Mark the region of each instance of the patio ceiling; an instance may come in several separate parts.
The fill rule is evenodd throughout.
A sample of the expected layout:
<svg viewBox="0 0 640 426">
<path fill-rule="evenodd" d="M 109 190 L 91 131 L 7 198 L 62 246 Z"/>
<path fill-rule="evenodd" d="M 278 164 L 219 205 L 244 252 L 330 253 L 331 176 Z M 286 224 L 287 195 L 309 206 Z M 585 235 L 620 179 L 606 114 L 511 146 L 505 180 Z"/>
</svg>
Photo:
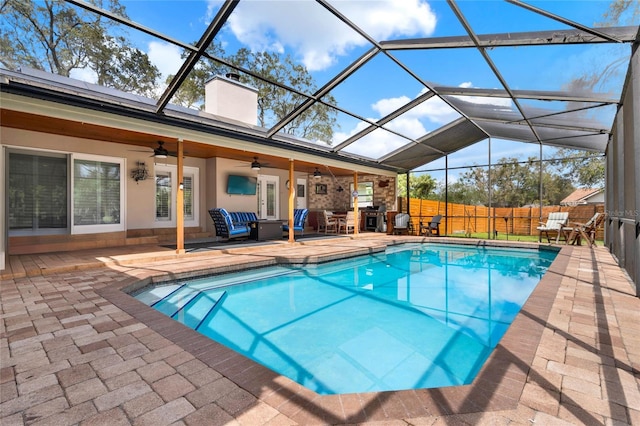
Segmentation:
<svg viewBox="0 0 640 426">
<path fill-rule="evenodd" d="M 545 65 L 538 63 L 540 49 L 555 52 L 559 49 L 576 58 L 585 50 L 599 49 L 604 68 L 611 55 L 629 56 L 632 44 L 639 41 L 638 26 L 592 28 L 572 17 L 562 16 L 520 1 L 491 2 L 491 7 L 515 10 L 522 21 L 504 23 L 488 12 L 485 22 L 473 21 L 470 2 L 448 1 L 439 18 L 457 22 L 457 34 L 431 37 L 382 39 L 368 29 L 371 24 L 352 12 L 347 2 L 297 1 L 294 6 L 307 8 L 321 26 L 331 20 L 357 41 L 351 59 L 338 58 L 336 64 L 317 81 L 319 87 L 312 93 L 303 93 L 281 81 L 264 81 L 301 99 L 282 119 L 274 120 L 264 127 L 240 125 L 196 110 L 175 106 L 171 101 L 192 70 L 203 61 L 221 63 L 243 76 L 261 77 L 250 70 L 234 66 L 222 58 L 211 56 L 206 50 L 210 43 L 222 36 L 230 21 L 260 11 L 260 1 L 223 1 L 195 44 L 172 35 L 173 29 L 140 22 L 142 16 L 126 19 L 81 0 L 65 0 L 71 4 L 113 20 L 129 32 L 177 47 L 187 54 L 174 78 L 154 100 L 56 77 L 46 78 L 37 73 L 2 72 L 14 86 L 9 90 L 3 80 L 3 91 L 41 96 L 46 91 L 64 93 L 81 107 L 93 102 L 92 108 L 149 119 L 154 115 L 156 122 L 216 135 L 218 142 L 185 137 L 185 151 L 194 156 L 219 156 L 249 161 L 257 152 L 275 167 L 288 168 L 287 150 L 301 159 L 299 166 L 311 169 L 318 163 L 316 157 L 360 167 L 377 168 L 385 172 L 407 172 L 489 138 L 605 152 L 615 112 L 620 102 L 625 75 L 613 80 L 600 92 L 575 88 L 567 91 L 562 84 L 531 81 L 531 87 L 524 86 L 518 76 Z M 350 126 L 350 132 L 334 129 L 333 141 L 306 140 L 281 131 L 297 117 L 317 103 L 323 104 Z M 362 97 L 371 92 L 379 92 L 378 98 L 394 99 L 395 104 L 373 119 L 371 111 L 355 100 L 353 94 L 359 88 Z M 156 137 L 150 132 L 132 139 L 131 131 L 119 135 L 123 142 L 153 147 Z M 446 81 L 439 81 L 432 71 L 439 67 L 451 68 L 456 74 Z M 249 149 L 224 144 L 234 138 L 249 144 Z M 413 89 L 411 93 L 393 91 L 400 82 Z M 483 27 L 505 30 L 501 33 L 480 34 Z M 276 2 L 278 7 L 292 7 L 294 2 Z M 534 30 L 514 32 L 513 28 L 529 28 L 534 26 Z M 464 83 L 482 81 L 480 88 Z M 97 126 L 96 138 L 105 136 Z M 437 119 L 423 111 L 437 112 Z M 323 28 L 307 28 L 322 34 Z M 328 101 L 328 95 L 337 100 L 335 104 Z M 410 120 L 419 125 L 402 125 Z M 30 118 L 22 116 L 25 127 Z M 119 136 L 109 133 L 110 141 Z M 282 24 L 273 21 L 272 29 Z M 383 75 L 372 71 L 387 70 Z"/>
</svg>

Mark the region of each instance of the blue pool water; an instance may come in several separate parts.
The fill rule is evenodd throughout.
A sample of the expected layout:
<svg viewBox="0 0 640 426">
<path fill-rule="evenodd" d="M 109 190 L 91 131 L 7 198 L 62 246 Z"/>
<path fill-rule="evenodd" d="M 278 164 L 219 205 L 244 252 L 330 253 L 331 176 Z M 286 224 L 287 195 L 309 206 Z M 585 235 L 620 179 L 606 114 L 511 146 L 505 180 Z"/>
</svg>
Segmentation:
<svg viewBox="0 0 640 426">
<path fill-rule="evenodd" d="M 439 387 L 467 384 L 471 382 L 555 257 L 557 252 L 522 249 L 484 248 L 445 244 L 405 244 L 388 248 L 386 252 L 312 266 L 279 266 L 205 278 L 147 289 L 136 295 L 138 299 L 211 338 L 321 394 L 329 394 Z"/>
</svg>

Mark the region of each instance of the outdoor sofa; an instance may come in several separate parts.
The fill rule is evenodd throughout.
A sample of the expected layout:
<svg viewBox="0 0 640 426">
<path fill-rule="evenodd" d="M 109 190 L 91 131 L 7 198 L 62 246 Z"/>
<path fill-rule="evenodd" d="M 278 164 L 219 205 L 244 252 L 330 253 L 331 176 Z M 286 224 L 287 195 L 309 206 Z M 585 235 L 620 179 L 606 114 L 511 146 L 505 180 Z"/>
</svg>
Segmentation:
<svg viewBox="0 0 640 426">
<path fill-rule="evenodd" d="M 223 208 L 215 208 L 208 211 L 214 223 L 216 232 L 216 236 L 223 238 L 230 239 L 248 237 L 250 234 L 250 228 L 247 222 L 238 222 L 234 221 L 233 216 Z"/>
</svg>

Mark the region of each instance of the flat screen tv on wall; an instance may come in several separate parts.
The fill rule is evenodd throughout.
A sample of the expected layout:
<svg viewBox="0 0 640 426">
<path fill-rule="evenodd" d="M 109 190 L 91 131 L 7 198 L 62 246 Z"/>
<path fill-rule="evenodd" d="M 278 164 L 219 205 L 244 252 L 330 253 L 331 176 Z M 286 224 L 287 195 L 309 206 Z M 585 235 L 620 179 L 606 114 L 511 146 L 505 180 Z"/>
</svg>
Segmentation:
<svg viewBox="0 0 640 426">
<path fill-rule="evenodd" d="M 227 184 L 227 194 L 250 195 L 255 195 L 257 187 L 257 178 L 252 176 L 230 175 L 229 174 Z"/>
</svg>

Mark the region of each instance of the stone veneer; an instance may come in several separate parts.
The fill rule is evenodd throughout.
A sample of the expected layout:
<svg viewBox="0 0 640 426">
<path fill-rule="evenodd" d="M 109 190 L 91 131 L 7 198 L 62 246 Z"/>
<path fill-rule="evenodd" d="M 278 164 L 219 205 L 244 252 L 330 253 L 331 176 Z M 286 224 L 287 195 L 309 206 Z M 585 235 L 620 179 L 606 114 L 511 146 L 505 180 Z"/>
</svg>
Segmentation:
<svg viewBox="0 0 640 426">
<path fill-rule="evenodd" d="M 335 180 L 329 175 L 324 175 L 319 179 L 309 179 L 308 204 L 308 209 L 313 210 L 347 211 L 350 207 L 350 193 L 349 189 L 354 180 L 352 176 L 337 176 Z M 373 182 L 374 186 L 374 201 L 375 205 L 384 204 L 387 210 L 395 210 L 396 190 L 396 179 L 391 177 L 372 175 L 358 175 L 358 182 Z M 316 194 L 316 184 L 323 184 L 327 186 L 327 194 Z M 337 191 L 338 186 L 342 186 L 345 190 L 341 192 Z"/>
</svg>

